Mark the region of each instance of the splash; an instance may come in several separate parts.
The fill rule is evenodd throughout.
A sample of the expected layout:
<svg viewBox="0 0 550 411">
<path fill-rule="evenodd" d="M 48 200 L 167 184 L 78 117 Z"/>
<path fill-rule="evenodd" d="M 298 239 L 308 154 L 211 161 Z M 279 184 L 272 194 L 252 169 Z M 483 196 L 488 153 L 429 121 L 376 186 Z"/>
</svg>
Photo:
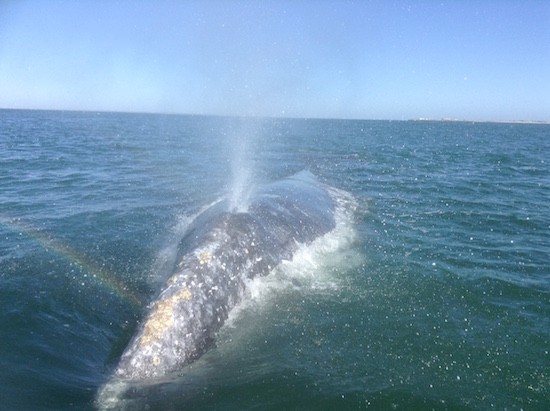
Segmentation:
<svg viewBox="0 0 550 411">
<path fill-rule="evenodd" d="M 231 149 L 231 168 L 232 178 L 229 190 L 229 209 L 233 212 L 246 212 L 248 208 L 249 196 L 253 184 L 254 166 L 254 160 L 253 156 L 260 132 L 260 120 L 248 119 L 242 119 L 239 124 L 228 136 L 227 142 Z"/>
<path fill-rule="evenodd" d="M 298 290 L 301 293 L 308 293 L 321 294 L 325 292 L 337 293 L 341 287 L 345 287 L 346 281 L 338 274 L 358 267 L 364 263 L 364 254 L 354 246 L 357 241 L 357 233 L 355 227 L 355 214 L 359 204 L 353 195 L 345 191 L 329 186 L 325 186 L 335 205 L 335 226 L 333 230 L 309 243 L 301 245 L 290 260 L 284 260 L 267 276 L 249 279 L 247 285 L 247 297 L 233 309 L 226 323 L 226 329 L 231 329 L 245 317 L 247 313 L 269 308 L 273 304 L 277 304 L 286 293 Z M 235 330 L 230 331 L 234 334 Z"/>
<path fill-rule="evenodd" d="M 238 154 L 232 161 L 232 179 L 230 191 L 229 209 L 233 212 L 247 212 L 249 200 L 248 202 L 252 176 L 252 171 L 248 163 L 247 165 L 244 159 L 240 157 L 242 155 Z"/>
</svg>

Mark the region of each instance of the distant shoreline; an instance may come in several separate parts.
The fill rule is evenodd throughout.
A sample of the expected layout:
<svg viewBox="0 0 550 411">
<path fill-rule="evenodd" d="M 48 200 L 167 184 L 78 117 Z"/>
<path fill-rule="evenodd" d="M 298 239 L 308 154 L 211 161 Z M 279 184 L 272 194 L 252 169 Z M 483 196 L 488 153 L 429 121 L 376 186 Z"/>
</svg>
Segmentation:
<svg viewBox="0 0 550 411">
<path fill-rule="evenodd" d="M 168 115 L 185 116 L 220 117 L 231 117 L 263 119 L 292 119 L 315 120 L 329 120 L 372 121 L 380 121 L 399 122 L 399 121 L 418 122 L 460 123 L 517 124 L 550 125 L 550 121 L 538 120 L 480 120 L 453 118 L 431 118 L 423 117 L 407 119 L 393 119 L 371 118 L 338 118 L 322 117 L 282 116 L 242 116 L 231 114 L 195 113 L 159 112 L 124 111 L 102 110 L 77 109 L 41 108 L 0 107 L 0 110 L 10 111 L 36 111 L 65 112 L 101 114 L 105 113 L 122 114 Z"/>
<path fill-rule="evenodd" d="M 466 119 L 444 118 L 439 119 L 429 118 L 418 118 L 407 120 L 414 122 L 446 122 L 453 123 L 451 122 L 464 123 L 485 123 L 508 124 L 531 124 L 546 125 L 550 125 L 550 121 L 528 120 L 478 120 Z"/>
</svg>

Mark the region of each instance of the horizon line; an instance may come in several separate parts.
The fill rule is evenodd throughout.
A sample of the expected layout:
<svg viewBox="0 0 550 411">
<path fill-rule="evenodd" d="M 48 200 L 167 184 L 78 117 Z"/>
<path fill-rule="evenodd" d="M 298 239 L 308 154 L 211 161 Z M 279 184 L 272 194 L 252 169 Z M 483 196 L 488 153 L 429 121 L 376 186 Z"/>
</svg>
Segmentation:
<svg viewBox="0 0 550 411">
<path fill-rule="evenodd" d="M 84 109 L 44 108 L 0 107 L 0 110 L 37 111 L 65 112 L 84 113 L 94 113 L 98 114 L 102 113 L 125 114 L 164 115 L 206 117 L 216 117 L 262 119 L 272 119 L 319 120 L 363 121 L 388 121 L 417 122 L 473 123 L 519 124 L 529 124 L 550 125 L 550 120 L 517 119 L 513 120 L 473 119 L 464 118 L 446 117 L 436 118 L 428 117 L 402 118 L 398 119 L 394 118 L 367 118 L 345 117 L 324 117 L 292 115 L 250 115 L 203 113 L 194 113 L 151 111 L 142 111 L 91 109 Z"/>
</svg>

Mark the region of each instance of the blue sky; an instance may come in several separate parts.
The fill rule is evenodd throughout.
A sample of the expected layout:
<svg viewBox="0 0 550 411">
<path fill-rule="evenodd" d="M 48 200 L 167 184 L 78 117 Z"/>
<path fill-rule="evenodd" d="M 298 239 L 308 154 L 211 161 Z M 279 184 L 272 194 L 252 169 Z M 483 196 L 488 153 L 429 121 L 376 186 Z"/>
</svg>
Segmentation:
<svg viewBox="0 0 550 411">
<path fill-rule="evenodd" d="M 550 2 L 545 0 L 409 1 L 268 1 L 92 1 L 2 0 L 0 4 L 0 107 L 265 116 L 383 119 L 436 118 L 448 117 L 482 120 L 550 120 Z"/>
</svg>

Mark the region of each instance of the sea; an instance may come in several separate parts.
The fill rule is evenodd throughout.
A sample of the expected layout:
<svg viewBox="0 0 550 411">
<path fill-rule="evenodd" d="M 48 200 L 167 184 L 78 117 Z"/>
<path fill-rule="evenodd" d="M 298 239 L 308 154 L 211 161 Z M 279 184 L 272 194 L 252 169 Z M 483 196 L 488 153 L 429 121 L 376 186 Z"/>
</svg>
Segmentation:
<svg viewBox="0 0 550 411">
<path fill-rule="evenodd" d="M 226 197 L 240 199 L 251 188 L 308 170 L 320 181 L 352 197 L 345 217 L 321 244 L 303 245 L 298 254 L 252 284 L 207 353 L 170 378 L 131 387 L 115 409 L 143 410 L 550 410 L 550 125 L 455 122 L 261 118 L 61 111 L 0 110 L 0 409 L 5 410 L 90 410 L 107 408 L 98 393 L 109 380 L 120 357 L 172 269 L 179 243 L 191 219 L 204 207 Z"/>
</svg>

